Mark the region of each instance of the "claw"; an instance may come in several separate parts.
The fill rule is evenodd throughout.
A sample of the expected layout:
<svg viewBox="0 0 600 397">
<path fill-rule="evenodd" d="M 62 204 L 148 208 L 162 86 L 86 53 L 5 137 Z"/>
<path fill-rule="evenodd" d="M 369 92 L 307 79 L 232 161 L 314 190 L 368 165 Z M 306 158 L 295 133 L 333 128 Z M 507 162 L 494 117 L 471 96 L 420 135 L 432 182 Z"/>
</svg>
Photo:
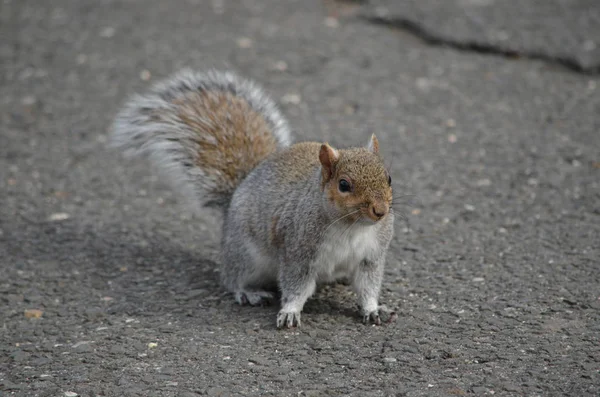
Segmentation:
<svg viewBox="0 0 600 397">
<path fill-rule="evenodd" d="M 372 320 L 375 324 L 376 325 L 381 325 L 381 322 L 379 314 L 375 314 L 377 315 L 372 316 Z"/>
<path fill-rule="evenodd" d="M 237 303 L 243 306 L 243 305 L 247 305 L 249 303 L 247 298 L 245 294 L 239 292 L 235 294 L 235 299 Z"/>
<path fill-rule="evenodd" d="M 363 316 L 363 323 L 368 324 L 372 323 L 378 326 L 382 324 L 381 316 L 383 315 L 385 324 L 386 323 L 390 323 L 398 317 L 394 311 L 391 311 L 384 306 L 379 306 L 377 309 L 368 313 Z"/>
<path fill-rule="evenodd" d="M 379 314 L 376 312 L 372 312 L 363 317 L 363 323 L 366 324 L 372 323 L 376 325 L 381 325 L 381 320 Z"/>
<path fill-rule="evenodd" d="M 300 316 L 300 312 L 287 312 L 279 311 L 277 318 L 277 328 L 280 329 L 285 327 L 286 328 L 300 327 L 301 323 Z"/>
</svg>

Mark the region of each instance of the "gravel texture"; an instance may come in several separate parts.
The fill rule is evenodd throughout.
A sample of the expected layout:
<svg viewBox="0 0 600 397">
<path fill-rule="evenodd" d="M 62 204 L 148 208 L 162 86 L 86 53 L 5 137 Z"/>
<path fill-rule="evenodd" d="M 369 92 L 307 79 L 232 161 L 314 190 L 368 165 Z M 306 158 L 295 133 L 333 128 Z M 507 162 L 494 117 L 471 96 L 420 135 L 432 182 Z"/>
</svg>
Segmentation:
<svg viewBox="0 0 600 397">
<path fill-rule="evenodd" d="M 0 5 L 0 355 L 0 395 L 13 396 L 453 396 L 600 396 L 600 79 L 594 73 L 578 73 L 553 62 L 428 44 L 412 31 L 366 18 L 377 4 L 354 1 L 161 1 L 1 0 Z M 392 169 L 396 192 L 407 193 L 404 220 L 399 220 L 389 254 L 382 301 L 397 310 L 398 320 L 383 327 L 363 326 L 350 290 L 342 284 L 323 288 L 306 304 L 302 329 L 281 332 L 274 329 L 277 307 L 241 308 L 218 285 L 219 216 L 211 211 L 191 212 L 141 160 L 128 161 L 106 147 L 108 125 L 126 97 L 184 66 L 230 68 L 259 81 L 282 105 L 298 140 L 326 140 L 337 146 L 363 145 L 375 131 Z M 479 1 L 483 26 L 505 24 L 522 36 L 524 52 L 529 38 L 550 54 L 581 55 L 565 38 L 572 34 L 598 34 L 584 28 L 568 13 L 532 12 L 538 2 L 522 1 L 532 25 L 541 17 L 535 41 L 511 11 L 513 2 Z M 401 17 L 415 24 L 444 20 L 451 7 L 467 7 L 460 1 L 434 8 L 439 2 L 405 1 Z M 450 34 L 441 22 L 434 27 L 441 36 Z"/>
</svg>

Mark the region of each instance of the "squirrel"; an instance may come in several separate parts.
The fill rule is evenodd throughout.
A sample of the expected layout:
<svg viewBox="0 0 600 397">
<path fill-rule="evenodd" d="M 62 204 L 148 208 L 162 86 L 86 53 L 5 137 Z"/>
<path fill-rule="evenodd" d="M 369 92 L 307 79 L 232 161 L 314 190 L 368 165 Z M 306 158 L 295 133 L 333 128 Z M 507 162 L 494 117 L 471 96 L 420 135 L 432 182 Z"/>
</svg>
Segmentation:
<svg viewBox="0 0 600 397">
<path fill-rule="evenodd" d="M 184 70 L 158 83 L 145 95 L 137 95 L 129 100 L 116 117 L 111 134 L 112 143 L 132 155 L 146 155 L 157 169 L 165 174 L 176 189 L 200 206 L 216 206 L 223 210 L 221 282 L 239 304 L 262 305 L 274 301 L 278 288 L 281 295 L 281 306 L 276 319 L 277 328 L 300 327 L 304 303 L 315 291 L 317 283 L 329 283 L 343 279 L 350 281 L 357 295 L 364 322 L 380 325 L 385 314 L 391 320 L 396 315 L 379 302 L 386 253 L 393 235 L 392 180 L 380 154 L 378 140 L 373 133 L 365 147 L 337 149 L 327 143 L 307 142 L 293 144 L 288 123 L 275 104 L 256 83 L 232 72 Z"/>
</svg>

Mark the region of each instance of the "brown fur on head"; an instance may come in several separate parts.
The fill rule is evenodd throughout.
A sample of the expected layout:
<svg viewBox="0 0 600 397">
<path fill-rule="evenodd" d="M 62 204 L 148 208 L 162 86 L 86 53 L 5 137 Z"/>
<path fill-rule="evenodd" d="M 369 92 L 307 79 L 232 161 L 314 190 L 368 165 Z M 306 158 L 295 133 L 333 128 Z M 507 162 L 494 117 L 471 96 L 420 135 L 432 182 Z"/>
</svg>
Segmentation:
<svg viewBox="0 0 600 397">
<path fill-rule="evenodd" d="M 373 134 L 367 147 L 338 150 L 326 143 L 321 146 L 319 157 L 322 167 L 322 186 L 331 204 L 335 206 L 342 216 L 346 215 L 354 221 L 359 218 L 369 218 L 375 223 L 388 215 L 392 204 L 392 194 L 391 179 L 379 153 L 379 145 L 377 139 Z"/>
</svg>

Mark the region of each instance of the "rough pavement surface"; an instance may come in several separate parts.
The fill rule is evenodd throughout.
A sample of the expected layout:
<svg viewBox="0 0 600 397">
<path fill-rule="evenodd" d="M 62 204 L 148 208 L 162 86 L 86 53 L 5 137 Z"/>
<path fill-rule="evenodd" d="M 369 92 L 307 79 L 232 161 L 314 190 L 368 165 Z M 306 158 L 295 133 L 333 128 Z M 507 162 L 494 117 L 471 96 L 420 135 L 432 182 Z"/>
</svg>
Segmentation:
<svg viewBox="0 0 600 397">
<path fill-rule="evenodd" d="M 596 0 L 521 0 L 517 1 L 481 0 L 371 0 L 366 15 L 384 22 L 403 26 L 416 32 L 427 40 L 480 52 L 504 53 L 514 57 L 540 58 L 552 62 L 560 63 L 581 72 L 600 73 L 600 8 Z"/>
<path fill-rule="evenodd" d="M 440 396 L 463 395 L 592 396 L 600 394 L 600 85 L 598 73 L 579 73 L 549 59 L 553 54 L 581 54 L 560 38 L 581 31 L 598 46 L 598 30 L 581 30 L 578 20 L 559 14 L 534 39 L 549 58 L 541 61 L 430 44 L 405 24 L 386 24 L 368 16 L 376 5 L 353 1 L 159 1 L 1 0 L 0 13 L 0 394 L 20 396 L 259 396 Z M 389 256 L 382 301 L 399 311 L 396 323 L 380 327 L 361 325 L 352 293 L 343 285 L 322 288 L 307 304 L 301 330 L 276 331 L 276 307 L 257 308 L 239 307 L 218 285 L 219 216 L 208 211 L 193 214 L 141 160 L 128 161 L 106 148 L 107 129 L 124 98 L 184 66 L 231 68 L 262 83 L 279 102 L 294 127 L 297 140 L 327 140 L 339 146 L 365 144 L 370 132 L 376 132 L 392 168 L 396 192 L 418 195 L 405 201 L 406 221 L 399 220 Z M 439 21 L 469 5 L 458 1 L 440 8 L 409 0 L 394 17 L 421 26 L 424 19 Z M 509 10 L 515 2 L 479 1 L 486 23 L 520 26 Z M 598 15 L 598 2 L 576 2 L 589 5 L 589 15 Z M 531 10 L 525 15 L 536 27 L 535 18 L 539 14 Z M 527 8 L 542 2 L 523 2 Z"/>
</svg>

